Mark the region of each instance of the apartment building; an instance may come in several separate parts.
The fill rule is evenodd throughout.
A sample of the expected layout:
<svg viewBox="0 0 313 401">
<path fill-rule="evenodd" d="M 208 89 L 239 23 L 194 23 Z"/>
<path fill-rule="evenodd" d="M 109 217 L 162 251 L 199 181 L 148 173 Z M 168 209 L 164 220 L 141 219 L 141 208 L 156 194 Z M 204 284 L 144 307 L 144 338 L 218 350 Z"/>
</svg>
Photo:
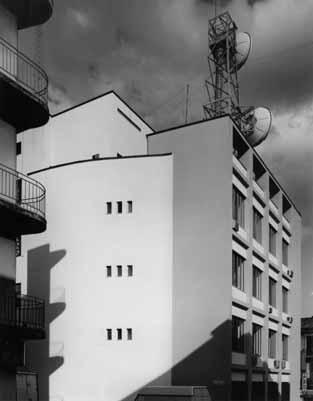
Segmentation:
<svg viewBox="0 0 313 401">
<path fill-rule="evenodd" d="M 300 360 L 301 216 L 292 202 L 255 150 L 248 143 L 228 115 L 155 133 L 114 91 L 54 116 L 38 136 L 35 130 L 20 134 L 17 140 L 21 149 L 17 164 L 30 176 L 43 183 L 47 189 L 47 230 L 40 235 L 23 237 L 21 255 L 18 259 L 18 275 L 24 292 L 31 292 L 46 300 L 46 339 L 38 344 L 29 344 L 26 354 L 29 367 L 40 372 L 41 400 L 130 400 L 145 386 L 207 386 L 212 400 L 299 400 Z"/>
<path fill-rule="evenodd" d="M 29 369 L 25 362 L 24 353 L 25 342 L 43 339 L 45 335 L 44 324 L 44 301 L 30 293 L 26 295 L 21 292 L 20 286 L 16 284 L 16 255 L 20 253 L 21 235 L 42 233 L 46 229 L 45 206 L 45 189 L 42 184 L 16 170 L 16 135 L 22 131 L 44 125 L 49 120 L 49 112 L 47 102 L 47 92 L 48 80 L 45 72 L 18 49 L 18 36 L 22 29 L 41 24 L 49 19 L 53 10 L 52 0 L 0 0 L 0 150 L 0 257 L 1 261 L 0 268 L 0 399 L 6 401 L 16 400 L 20 401 L 37 400 L 37 372 Z"/>
</svg>

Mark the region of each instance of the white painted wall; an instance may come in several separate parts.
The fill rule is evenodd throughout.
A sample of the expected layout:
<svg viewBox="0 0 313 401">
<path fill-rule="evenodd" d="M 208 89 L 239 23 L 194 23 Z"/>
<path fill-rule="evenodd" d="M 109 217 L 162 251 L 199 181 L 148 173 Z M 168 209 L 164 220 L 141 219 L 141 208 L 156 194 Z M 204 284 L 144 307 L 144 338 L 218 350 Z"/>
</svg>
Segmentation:
<svg viewBox="0 0 313 401">
<path fill-rule="evenodd" d="M 28 172 L 37 170 L 49 166 L 78 160 L 91 158 L 93 154 L 99 153 L 101 157 L 115 157 L 118 152 L 124 155 L 146 154 L 146 134 L 151 132 L 150 128 L 139 118 L 112 92 L 78 107 L 58 115 L 50 119 L 50 123 L 44 127 L 24 132 L 18 136 L 18 140 L 22 141 L 22 155 L 18 157 L 19 168 L 24 169 Z M 118 107 L 142 130 L 139 131 L 117 111 Z"/>
<path fill-rule="evenodd" d="M 27 268 L 29 272 L 29 293 L 51 300 L 47 312 L 47 318 L 54 316 L 49 326 L 47 340 L 28 345 L 28 363 L 30 368 L 39 372 L 40 399 L 47 400 L 49 392 L 50 400 L 83 401 L 111 401 L 122 400 L 143 386 L 161 377 L 157 383 L 170 385 L 170 370 L 172 359 L 172 196 L 173 184 L 171 156 L 93 161 L 49 170 L 32 176 L 47 187 L 47 231 L 43 234 L 23 237 L 23 257 L 19 259 L 18 280 L 27 281 Z M 106 215 L 106 202 L 111 200 L 114 204 L 118 200 L 133 200 L 133 214 Z M 129 328 L 133 328 L 133 341 L 106 341 L 106 328 Z M 134 266 L 134 277 L 115 277 L 117 264 Z M 112 265 L 114 278 L 106 278 L 106 265 Z M 63 364 L 53 372 L 53 362 L 57 362 L 64 358 Z M 64 308 L 62 313 L 54 315 L 53 311 Z"/>
</svg>

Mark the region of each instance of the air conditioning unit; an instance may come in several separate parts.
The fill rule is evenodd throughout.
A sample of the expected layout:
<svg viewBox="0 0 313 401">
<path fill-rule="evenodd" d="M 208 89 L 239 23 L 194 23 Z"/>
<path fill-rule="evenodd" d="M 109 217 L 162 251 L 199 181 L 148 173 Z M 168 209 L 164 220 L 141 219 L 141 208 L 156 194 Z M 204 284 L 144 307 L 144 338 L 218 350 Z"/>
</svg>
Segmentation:
<svg viewBox="0 0 313 401">
<path fill-rule="evenodd" d="M 280 361 L 278 360 L 274 360 L 274 367 L 275 369 L 279 369 L 280 365 Z"/>
<path fill-rule="evenodd" d="M 291 325 L 293 321 L 293 319 L 290 315 L 289 317 L 288 315 L 287 320 Z"/>
<path fill-rule="evenodd" d="M 93 154 L 92 157 L 93 160 L 97 160 L 100 159 L 100 154 L 99 153 L 97 154 Z"/>
<path fill-rule="evenodd" d="M 292 278 L 294 274 L 293 270 L 289 269 L 288 268 L 287 275 L 291 278 Z"/>
<path fill-rule="evenodd" d="M 273 313 L 273 308 L 274 307 L 270 306 L 268 307 L 268 311 L 270 314 Z"/>
<path fill-rule="evenodd" d="M 286 362 L 287 361 L 283 360 L 282 359 L 281 364 L 282 369 L 285 369 L 286 367 Z"/>
<path fill-rule="evenodd" d="M 233 230 L 237 232 L 239 231 L 239 225 L 238 221 L 234 220 L 233 221 Z"/>
</svg>

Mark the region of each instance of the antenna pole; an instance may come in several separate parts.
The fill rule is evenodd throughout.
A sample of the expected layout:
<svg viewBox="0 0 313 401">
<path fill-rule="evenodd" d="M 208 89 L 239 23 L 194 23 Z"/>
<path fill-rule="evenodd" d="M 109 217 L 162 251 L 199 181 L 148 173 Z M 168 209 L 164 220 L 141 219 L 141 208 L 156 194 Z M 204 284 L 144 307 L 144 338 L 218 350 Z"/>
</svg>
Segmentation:
<svg viewBox="0 0 313 401">
<path fill-rule="evenodd" d="M 185 122 L 187 125 L 188 121 L 188 117 L 189 105 L 189 98 L 190 90 L 190 86 L 188 83 L 186 86 L 186 99 L 185 116 Z"/>
</svg>

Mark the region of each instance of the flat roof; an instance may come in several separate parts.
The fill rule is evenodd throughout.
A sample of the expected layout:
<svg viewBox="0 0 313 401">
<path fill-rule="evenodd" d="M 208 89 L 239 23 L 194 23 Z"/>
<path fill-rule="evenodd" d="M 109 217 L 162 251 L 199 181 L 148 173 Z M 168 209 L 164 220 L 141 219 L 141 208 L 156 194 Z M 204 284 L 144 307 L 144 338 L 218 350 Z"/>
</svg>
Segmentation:
<svg viewBox="0 0 313 401">
<path fill-rule="evenodd" d="M 160 153 L 162 154 L 142 155 L 133 155 L 121 156 L 92 158 L 86 159 L 77 160 L 70 162 L 54 165 L 33 171 L 28 173 L 27 175 L 29 176 L 40 173 L 46 171 L 55 169 L 68 166 L 79 164 L 102 161 L 115 160 L 135 159 L 142 158 L 150 158 L 161 157 L 170 156 L 173 154 L 171 153 Z"/>
<path fill-rule="evenodd" d="M 277 180 L 272 172 L 258 153 L 253 146 L 251 146 L 233 119 L 230 114 L 223 114 L 223 115 L 211 118 L 211 119 L 200 120 L 190 123 L 174 126 L 167 129 L 164 129 L 160 131 L 149 133 L 151 134 L 146 134 L 147 137 L 162 134 L 192 126 L 199 125 L 212 121 L 223 118 L 228 117 L 232 122 L 241 137 L 247 145 L 253 152 L 263 166 L 269 173 L 271 177 L 289 201 L 300 216 L 302 216 L 301 212 L 298 209 L 290 197 L 279 182 Z"/>
</svg>

